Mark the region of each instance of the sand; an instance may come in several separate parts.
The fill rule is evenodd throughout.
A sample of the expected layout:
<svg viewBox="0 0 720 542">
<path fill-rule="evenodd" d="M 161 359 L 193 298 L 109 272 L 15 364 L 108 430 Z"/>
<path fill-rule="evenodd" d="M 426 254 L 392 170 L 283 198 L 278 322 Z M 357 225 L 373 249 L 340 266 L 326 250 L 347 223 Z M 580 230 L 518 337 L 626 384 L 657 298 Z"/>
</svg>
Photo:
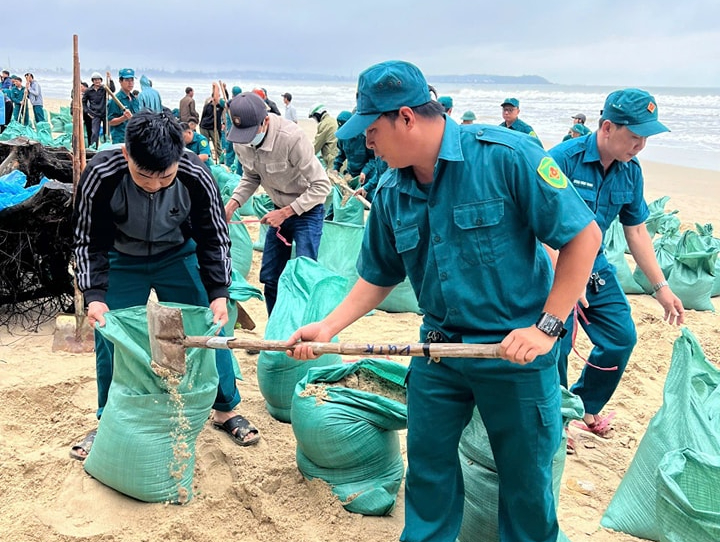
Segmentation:
<svg viewBox="0 0 720 542">
<path fill-rule="evenodd" d="M 256 376 L 257 357 L 237 351 L 245 380 L 237 383 L 243 399 L 238 409 L 258 426 L 263 437 L 257 446 L 245 448 L 234 445 L 227 436 L 207 426 L 197 439 L 195 497 L 185 506 L 138 503 L 98 482 L 85 473 L 81 463 L 68 458 L 69 447 L 95 426 L 96 385 L 93 354 L 51 352 L 53 321 L 34 334 L 15 329 L 0 331 L 0 492 L 0 532 L 4 541 L 194 541 L 234 540 L 272 542 L 397 541 L 403 526 L 403 490 L 399 494 L 397 507 L 389 517 L 366 517 L 346 512 L 324 483 L 305 481 L 295 466 L 295 439 L 290 425 L 274 420 L 265 409 Z M 663 322 L 661 307 L 650 296 L 629 296 L 640 340 L 622 382 L 605 411 L 616 411 L 615 436 L 610 440 L 598 439 L 574 429 L 579 451 L 567 459 L 559 508 L 560 526 L 574 542 L 625 542 L 639 539 L 599 528 L 600 519 L 629 464 L 651 417 L 661 405 L 663 383 L 668 369 L 673 341 L 679 336 L 679 330 Z M 694 222 L 710 222 L 720 227 L 716 184 L 720 182 L 720 172 L 698 170 L 644 162 L 648 201 L 670 194 L 667 210 L 676 209 L 684 227 L 694 227 Z M 340 341 L 363 342 L 370 337 L 379 342 L 414 342 L 420 316 L 376 311 L 341 333 Z M 688 311 L 686 324 L 700 340 L 708 357 L 716 363 L 720 357 L 720 327 L 715 313 Z M 254 334 L 261 338 L 266 321 L 264 304 L 252 299 L 243 305 L 258 325 Z M 249 282 L 258 286 L 259 252 L 255 252 Z M 571 361 L 571 378 L 579 373 L 582 362 L 575 356 Z M 590 350 L 586 338 L 580 333 L 577 348 L 585 354 Z M 578 486 L 592 486 L 589 496 L 577 490 Z"/>
</svg>

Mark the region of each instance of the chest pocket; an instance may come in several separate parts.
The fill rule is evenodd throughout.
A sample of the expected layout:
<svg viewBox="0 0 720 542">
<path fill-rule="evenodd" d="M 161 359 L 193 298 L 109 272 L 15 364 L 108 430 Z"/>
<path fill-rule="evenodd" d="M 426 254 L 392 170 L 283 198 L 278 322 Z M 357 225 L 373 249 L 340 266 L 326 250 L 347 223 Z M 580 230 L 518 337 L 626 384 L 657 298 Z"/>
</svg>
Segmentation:
<svg viewBox="0 0 720 542">
<path fill-rule="evenodd" d="M 632 202 L 634 193 L 630 191 L 612 191 L 610 199 L 613 205 L 622 205 L 627 204 Z"/>
<path fill-rule="evenodd" d="M 453 208 L 453 220 L 455 225 L 459 230 L 458 242 L 463 263 L 470 267 L 476 265 L 481 262 L 493 262 L 502 250 L 507 236 L 501 225 L 504 214 L 504 204 L 502 199 L 498 198 L 475 203 L 460 205 Z"/>
<path fill-rule="evenodd" d="M 265 168 L 268 174 L 281 175 L 288 170 L 288 166 L 287 162 L 270 162 L 265 165 Z"/>
<path fill-rule="evenodd" d="M 395 239 L 395 246 L 398 253 L 402 255 L 403 254 L 413 250 L 417 247 L 420 239 L 418 226 L 415 225 L 407 227 L 394 231 Z"/>
</svg>

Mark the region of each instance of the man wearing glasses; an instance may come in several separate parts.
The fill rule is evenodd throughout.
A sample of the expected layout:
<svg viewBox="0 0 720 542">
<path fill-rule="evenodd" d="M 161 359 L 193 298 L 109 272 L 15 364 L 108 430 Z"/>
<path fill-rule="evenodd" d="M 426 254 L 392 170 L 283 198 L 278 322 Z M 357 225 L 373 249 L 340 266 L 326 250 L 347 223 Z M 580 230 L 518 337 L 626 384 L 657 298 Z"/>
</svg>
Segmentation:
<svg viewBox="0 0 720 542">
<path fill-rule="evenodd" d="M 519 100 L 515 98 L 506 98 L 501 105 L 502 109 L 503 122 L 499 126 L 525 133 L 537 139 L 541 145 L 539 138 L 534 130 L 530 125 L 519 119 L 520 108 L 519 107 Z"/>
</svg>

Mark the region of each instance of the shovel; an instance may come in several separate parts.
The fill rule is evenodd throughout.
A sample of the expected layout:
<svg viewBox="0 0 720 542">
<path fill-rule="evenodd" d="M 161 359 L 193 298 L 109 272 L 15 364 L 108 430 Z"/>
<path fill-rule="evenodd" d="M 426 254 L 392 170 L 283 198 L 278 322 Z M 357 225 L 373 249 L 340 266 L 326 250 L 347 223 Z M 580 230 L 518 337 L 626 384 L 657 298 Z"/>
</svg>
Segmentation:
<svg viewBox="0 0 720 542">
<path fill-rule="evenodd" d="M 153 302 L 148 302 L 147 311 L 149 338 L 152 359 L 158 365 L 178 374 L 185 374 L 185 348 L 238 349 L 252 349 L 270 351 L 286 351 L 294 347 L 287 347 L 286 341 L 277 341 L 254 339 L 242 339 L 234 337 L 185 336 L 181 308 L 163 306 Z M 301 342 L 296 345 L 309 345 L 316 355 L 332 353 L 336 354 L 370 356 L 420 356 L 429 357 L 436 361 L 443 357 L 492 358 L 499 358 L 499 344 L 432 343 L 398 344 L 361 344 L 310 342 Z"/>
</svg>

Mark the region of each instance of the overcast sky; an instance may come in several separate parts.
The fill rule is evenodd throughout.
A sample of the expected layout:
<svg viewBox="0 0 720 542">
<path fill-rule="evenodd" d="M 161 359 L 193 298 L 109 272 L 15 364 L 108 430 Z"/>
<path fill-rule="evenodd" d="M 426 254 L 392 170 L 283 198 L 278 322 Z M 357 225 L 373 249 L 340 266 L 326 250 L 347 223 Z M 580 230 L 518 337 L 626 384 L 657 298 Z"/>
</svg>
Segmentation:
<svg viewBox="0 0 720 542">
<path fill-rule="evenodd" d="M 72 70 L 72 34 L 78 35 L 82 71 L 109 66 L 113 71 L 121 67 L 198 70 L 210 73 L 219 69 L 254 70 L 332 74 L 354 76 L 374 62 L 395 58 L 414 62 L 428 75 L 465 74 L 540 75 L 555 83 L 630 86 L 720 86 L 720 0 L 518 0 L 505 2 L 474 0 L 274 0 L 174 0 L 134 0 L 97 2 L 89 0 L 30 0 L 4 2 L 1 10 L 4 31 L 0 44 L 0 64 L 22 71 L 25 67 Z"/>
</svg>

